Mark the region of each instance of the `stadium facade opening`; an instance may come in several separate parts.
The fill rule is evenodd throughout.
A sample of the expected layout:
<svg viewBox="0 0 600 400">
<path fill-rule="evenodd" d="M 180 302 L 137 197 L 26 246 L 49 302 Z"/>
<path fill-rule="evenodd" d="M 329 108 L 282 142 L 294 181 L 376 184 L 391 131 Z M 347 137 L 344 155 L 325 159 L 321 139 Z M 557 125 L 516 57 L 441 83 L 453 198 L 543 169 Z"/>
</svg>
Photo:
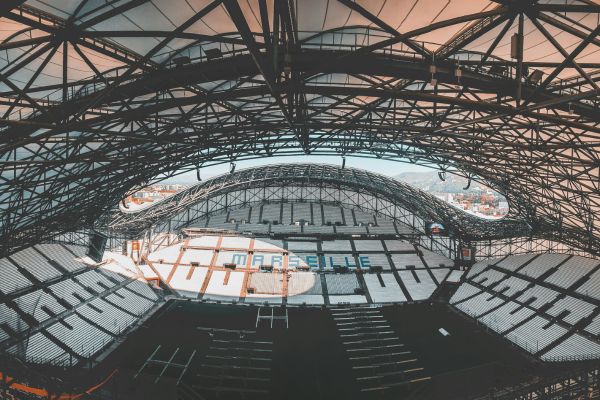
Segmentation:
<svg viewBox="0 0 600 400">
<path fill-rule="evenodd" d="M 399 1 L 383 0 L 117 0 L 7 0 L 0 5 L 0 397 L 11 399 L 465 399 L 596 399 L 600 390 L 600 188 L 600 87 L 600 5 L 590 0 Z M 365 169 L 346 166 L 346 158 L 402 162 L 435 169 L 440 182 L 457 175 L 466 189 L 483 184 L 505 198 L 504 213 L 492 219 L 471 213 L 411 184 Z M 153 202 L 134 200 L 139 189 L 187 174 L 195 177 L 194 183 Z M 201 173 L 213 165 L 227 165 L 226 173 L 208 178 Z M 312 155 L 335 156 L 336 164 L 313 162 Z M 263 164 L 243 169 L 238 162 L 260 159 Z M 307 157 L 301 162 L 274 163 L 291 156 Z"/>
</svg>

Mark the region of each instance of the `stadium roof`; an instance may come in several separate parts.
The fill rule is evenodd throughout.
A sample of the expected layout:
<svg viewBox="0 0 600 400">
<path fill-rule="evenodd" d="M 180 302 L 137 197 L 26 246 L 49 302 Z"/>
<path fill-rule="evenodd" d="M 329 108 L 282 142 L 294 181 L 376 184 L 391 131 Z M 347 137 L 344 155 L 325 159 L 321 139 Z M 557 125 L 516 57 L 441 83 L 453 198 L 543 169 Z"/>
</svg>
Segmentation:
<svg viewBox="0 0 600 400">
<path fill-rule="evenodd" d="M 161 221 L 166 220 L 211 197 L 247 189 L 267 187 L 298 187 L 302 186 L 317 187 L 332 187 L 362 193 L 367 193 L 401 207 L 427 222 L 435 222 L 444 224 L 453 236 L 458 236 L 469 241 L 538 235 L 543 236 L 545 232 L 535 232 L 523 221 L 508 216 L 501 220 L 485 219 L 470 214 L 442 200 L 431 194 L 389 177 L 359 169 L 320 164 L 276 164 L 267 166 L 246 169 L 216 177 L 198 184 L 144 208 L 130 211 L 123 209 L 117 210 L 103 218 L 103 228 L 111 234 L 135 237 L 141 237 L 144 230 L 149 228 Z"/>
<path fill-rule="evenodd" d="M 506 196 L 514 213 L 533 226 L 544 226 L 567 234 L 578 247 L 597 254 L 600 250 L 597 215 L 600 204 L 598 83 L 600 60 L 600 5 L 590 0 L 533 1 L 529 0 L 465 1 L 239 0 L 196 1 L 136 0 L 7 0 L 0 3 L 0 168 L 3 181 L 0 202 L 0 241 L 3 253 L 58 232 L 92 225 L 99 215 L 119 202 L 125 193 L 156 178 L 218 162 L 290 154 L 335 154 L 405 160 L 459 173 L 483 181 Z"/>
</svg>

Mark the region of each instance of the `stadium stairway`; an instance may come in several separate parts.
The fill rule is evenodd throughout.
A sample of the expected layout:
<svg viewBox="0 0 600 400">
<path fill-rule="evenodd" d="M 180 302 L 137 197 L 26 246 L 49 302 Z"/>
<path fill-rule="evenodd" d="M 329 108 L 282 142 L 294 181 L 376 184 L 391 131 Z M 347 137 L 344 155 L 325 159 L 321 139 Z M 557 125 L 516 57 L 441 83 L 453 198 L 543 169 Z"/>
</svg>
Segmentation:
<svg viewBox="0 0 600 400">
<path fill-rule="evenodd" d="M 182 382 L 178 385 L 177 390 L 178 400 L 205 400 L 205 397 L 194 389 L 193 387 L 188 384 Z"/>
<path fill-rule="evenodd" d="M 434 302 L 444 303 L 448 303 L 450 299 L 456 290 L 459 285 L 458 283 L 449 282 L 445 280 L 439 284 L 430 297 L 429 301 Z"/>
<path fill-rule="evenodd" d="M 273 342 L 257 338 L 255 332 L 249 331 L 209 330 L 211 342 L 198 372 L 190 385 L 193 390 L 208 398 L 232 398 L 259 399 L 269 398 L 271 390 L 272 354 Z"/>
<path fill-rule="evenodd" d="M 414 354 L 406 348 L 399 336 L 392 328 L 379 309 L 366 306 L 362 307 L 351 307 L 331 308 L 331 312 L 341 340 L 344 346 L 358 386 L 362 394 L 372 394 L 376 396 L 392 394 L 406 394 L 408 390 L 414 390 L 416 386 L 431 379 L 423 368 Z"/>
</svg>

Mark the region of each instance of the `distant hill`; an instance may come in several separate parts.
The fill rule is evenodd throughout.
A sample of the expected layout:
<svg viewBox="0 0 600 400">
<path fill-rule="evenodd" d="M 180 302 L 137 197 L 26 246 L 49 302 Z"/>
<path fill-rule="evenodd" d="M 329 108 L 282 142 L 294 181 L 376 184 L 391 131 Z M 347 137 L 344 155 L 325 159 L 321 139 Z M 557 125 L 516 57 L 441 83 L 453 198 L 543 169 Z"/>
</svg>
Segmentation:
<svg viewBox="0 0 600 400">
<path fill-rule="evenodd" d="M 473 182 L 468 190 L 464 190 L 462 189 L 467 186 L 468 179 L 450 174 L 446 174 L 446 181 L 441 181 L 437 171 L 427 171 L 425 172 L 406 172 L 393 176 L 394 179 L 410 184 L 410 185 L 429 192 L 454 193 L 461 193 L 465 194 L 470 193 L 476 193 L 487 190 L 488 188 L 476 182 Z"/>
</svg>

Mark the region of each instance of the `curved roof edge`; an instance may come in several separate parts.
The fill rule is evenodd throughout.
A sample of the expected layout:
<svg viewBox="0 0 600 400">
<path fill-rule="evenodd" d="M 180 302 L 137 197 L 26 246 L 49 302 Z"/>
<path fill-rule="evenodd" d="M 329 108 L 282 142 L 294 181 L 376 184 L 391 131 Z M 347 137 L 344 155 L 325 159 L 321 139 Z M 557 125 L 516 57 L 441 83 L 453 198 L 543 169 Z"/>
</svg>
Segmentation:
<svg viewBox="0 0 600 400">
<path fill-rule="evenodd" d="M 506 218 L 498 220 L 491 220 L 478 217 L 457 208 L 431 194 L 389 177 L 356 168 L 345 168 L 324 164 L 276 164 L 267 166 L 250 168 L 219 176 L 200 183 L 140 210 L 133 211 L 118 209 L 100 219 L 100 227 L 113 233 L 130 234 L 139 233 L 161 221 L 210 197 L 228 192 L 256 187 L 292 185 L 315 186 L 334 186 L 344 189 L 367 192 L 372 195 L 398 205 L 426 221 L 432 221 L 443 223 L 453 235 L 469 240 L 479 240 L 532 235 L 531 227 L 524 221 L 516 218 Z"/>
</svg>

